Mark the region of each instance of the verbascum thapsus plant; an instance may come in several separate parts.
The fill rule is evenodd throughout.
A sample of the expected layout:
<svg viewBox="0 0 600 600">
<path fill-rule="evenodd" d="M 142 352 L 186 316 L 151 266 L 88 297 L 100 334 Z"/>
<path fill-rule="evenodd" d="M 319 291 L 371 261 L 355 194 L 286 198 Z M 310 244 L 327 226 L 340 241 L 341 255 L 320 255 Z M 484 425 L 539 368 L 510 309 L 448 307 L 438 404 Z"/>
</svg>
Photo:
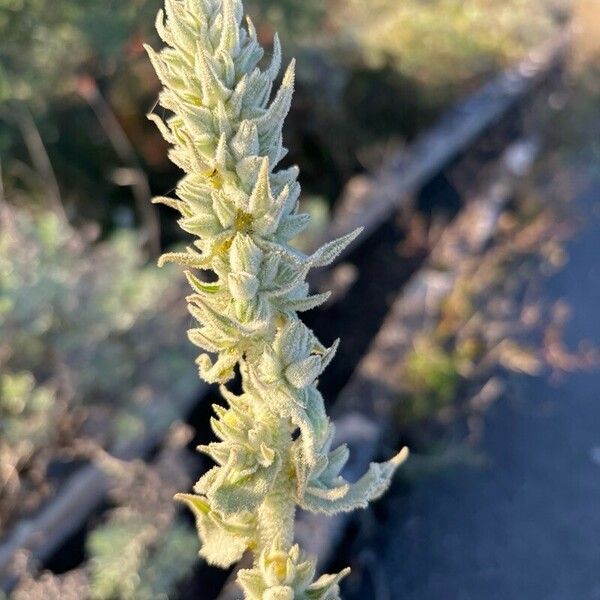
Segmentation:
<svg viewBox="0 0 600 600">
<path fill-rule="evenodd" d="M 385 463 L 372 465 L 357 483 L 348 483 L 340 474 L 349 456 L 346 445 L 331 449 L 335 429 L 327 417 L 316 380 L 334 356 L 338 342 L 327 348 L 298 317 L 298 313 L 321 305 L 329 294 L 311 295 L 305 278 L 311 268 L 327 266 L 359 234 L 357 230 L 306 255 L 289 244 L 307 226 L 309 218 L 298 210 L 299 189 L 297 167 L 277 168 L 286 154 L 281 133 L 294 91 L 294 60 L 288 65 L 277 93 L 271 93 L 281 65 L 281 46 L 276 35 L 269 65 L 262 66 L 264 53 L 250 18 L 244 26 L 241 0 L 167 0 L 156 21 L 157 31 L 167 46 L 159 52 L 146 48 L 163 87 L 158 102 L 169 114 L 164 121 L 155 114 L 149 115 L 172 146 L 169 157 L 186 173 L 176 189 L 176 197 L 155 199 L 179 211 L 181 227 L 197 238 L 186 252 L 165 254 L 160 262 L 173 261 L 213 275 L 205 280 L 190 270 L 186 273 L 193 292 L 187 299 L 189 309 L 200 325 L 188 333 L 191 341 L 203 350 L 197 361 L 202 379 L 219 384 L 228 408 L 216 406 L 212 427 L 219 440 L 199 448 L 217 463 L 197 483 L 192 494 L 177 495 L 194 512 L 201 543 L 200 555 L 209 563 L 225 568 L 240 560 L 247 550 L 255 557 L 252 568 L 239 570 L 238 581 L 248 599 L 274 600 L 303 599 L 331 600 L 339 597 L 339 582 L 348 570 L 314 579 L 316 560 L 303 554 L 294 542 L 295 507 L 330 515 L 363 507 L 383 493 L 406 451 Z M 233 378 L 237 367 L 241 375 L 243 394 L 235 395 L 223 385 Z"/>
</svg>

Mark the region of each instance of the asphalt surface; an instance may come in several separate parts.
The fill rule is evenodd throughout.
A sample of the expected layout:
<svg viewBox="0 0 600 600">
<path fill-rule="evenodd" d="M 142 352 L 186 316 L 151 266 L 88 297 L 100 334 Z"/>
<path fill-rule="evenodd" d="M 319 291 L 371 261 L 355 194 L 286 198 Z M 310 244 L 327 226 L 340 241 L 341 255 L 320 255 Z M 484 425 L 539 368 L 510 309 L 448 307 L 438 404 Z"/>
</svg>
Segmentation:
<svg viewBox="0 0 600 600">
<path fill-rule="evenodd" d="M 568 373 L 553 384 L 546 378 L 517 377 L 516 391 L 497 400 L 487 415 L 482 450 L 487 459 L 484 468 L 462 467 L 425 478 L 408 493 L 392 493 L 386 511 L 385 532 L 361 550 L 359 571 L 347 587 L 345 598 L 359 600 L 600 600 L 600 371 Z M 565 299 L 573 312 L 565 332 L 565 342 L 573 349 L 583 337 L 600 346 L 600 181 L 583 191 L 577 202 L 587 226 L 566 245 L 570 260 L 564 269 L 545 283 L 545 294 L 551 299 Z"/>
</svg>

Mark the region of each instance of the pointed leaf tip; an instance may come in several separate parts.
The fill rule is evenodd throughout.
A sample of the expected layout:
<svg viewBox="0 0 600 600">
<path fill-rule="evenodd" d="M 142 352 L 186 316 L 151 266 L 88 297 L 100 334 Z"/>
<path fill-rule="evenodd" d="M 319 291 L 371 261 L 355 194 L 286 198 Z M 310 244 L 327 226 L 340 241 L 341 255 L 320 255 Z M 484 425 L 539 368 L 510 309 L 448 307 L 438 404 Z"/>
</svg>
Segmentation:
<svg viewBox="0 0 600 600">
<path fill-rule="evenodd" d="M 409 448 L 405 446 L 401 449 L 399 453 L 394 456 L 389 462 L 397 466 L 402 465 L 408 458 L 410 453 Z"/>
<path fill-rule="evenodd" d="M 316 251 L 314 253 L 309 259 L 313 267 L 322 267 L 330 265 L 362 232 L 364 228 L 360 227 L 353 231 L 339 238 L 333 240 L 325 244 Z"/>
</svg>

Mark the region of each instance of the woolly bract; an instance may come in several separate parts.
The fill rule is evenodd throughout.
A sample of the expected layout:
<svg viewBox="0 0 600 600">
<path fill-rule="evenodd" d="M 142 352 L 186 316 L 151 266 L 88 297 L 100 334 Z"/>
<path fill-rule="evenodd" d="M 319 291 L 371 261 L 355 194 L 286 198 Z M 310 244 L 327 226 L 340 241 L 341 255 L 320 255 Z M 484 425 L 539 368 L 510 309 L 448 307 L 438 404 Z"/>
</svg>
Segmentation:
<svg viewBox="0 0 600 600">
<path fill-rule="evenodd" d="M 227 568 L 249 549 L 255 556 L 253 569 L 240 571 L 238 580 L 248 599 L 339 598 L 339 576 L 323 576 L 313 583 L 314 559 L 303 558 L 293 542 L 295 508 L 330 514 L 362 507 L 383 493 L 405 453 L 384 464 L 374 464 L 358 482 L 351 484 L 339 475 L 349 456 L 346 446 L 331 449 L 334 432 L 315 382 L 335 354 L 337 343 L 327 349 L 298 317 L 298 313 L 323 304 L 329 294 L 310 295 L 306 278 L 309 269 L 328 265 L 359 234 L 357 230 L 306 255 L 289 244 L 307 226 L 310 217 L 299 212 L 298 168 L 278 168 L 286 153 L 282 140 L 282 129 L 294 91 L 294 61 L 287 68 L 276 92 L 272 91 L 281 66 L 281 46 L 275 35 L 271 59 L 266 66 L 254 26 L 248 17 L 244 24 L 241 0 L 168 0 L 155 25 L 166 47 L 159 52 L 146 48 L 163 87 L 158 100 L 169 116 L 149 115 L 171 146 L 170 159 L 186 173 L 176 189 L 176 198 L 156 198 L 181 213 L 180 226 L 196 238 L 186 252 L 165 254 L 160 262 L 175 261 L 192 269 L 186 273 L 194 292 L 187 298 L 189 310 L 198 323 L 188 336 L 202 351 L 197 361 L 203 380 L 225 384 L 239 367 L 243 392 L 239 397 L 220 387 L 228 407 L 216 406 L 212 427 L 219 440 L 199 448 L 217 463 L 196 483 L 195 494 L 178 495 L 195 513 L 203 557 L 212 564 Z M 213 272 L 210 278 L 201 277 L 201 271 Z"/>
</svg>

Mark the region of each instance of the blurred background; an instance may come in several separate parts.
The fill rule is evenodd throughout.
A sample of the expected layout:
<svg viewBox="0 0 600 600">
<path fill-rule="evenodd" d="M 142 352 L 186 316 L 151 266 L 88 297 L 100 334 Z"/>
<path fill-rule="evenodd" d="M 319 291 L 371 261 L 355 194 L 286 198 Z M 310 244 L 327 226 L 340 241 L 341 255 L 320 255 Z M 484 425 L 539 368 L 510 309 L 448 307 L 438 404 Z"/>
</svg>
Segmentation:
<svg viewBox="0 0 600 600">
<path fill-rule="evenodd" d="M 600 385 L 599 366 L 600 246 L 600 2 L 590 0 L 246 0 L 268 55 L 279 30 L 287 58 L 298 57 L 297 92 L 284 134 L 290 152 L 286 161 L 300 165 L 304 207 L 314 219 L 299 244 L 304 248 L 351 223 L 366 223 L 370 232 L 340 263 L 310 280 L 314 287 L 334 290 L 331 302 L 306 318 L 325 344 L 341 335 L 342 350 L 320 383 L 345 440 L 366 463 L 406 443 L 414 453 L 387 499 L 329 528 L 301 514 L 298 535 L 322 555 L 322 568 L 354 567 L 342 590 L 348 599 L 600 599 Z M 219 396 L 198 381 L 192 348 L 186 338 L 185 282 L 179 269 L 154 267 L 160 251 L 186 243 L 172 213 L 150 204 L 151 196 L 169 194 L 182 174 L 167 160 L 167 146 L 145 115 L 155 106 L 159 85 L 141 44 L 160 45 L 153 27 L 160 0 L 0 0 L 0 582 L 7 597 L 18 599 L 234 599 L 227 573 L 210 569 L 199 560 L 193 522 L 171 502 L 174 492 L 188 489 L 208 465 L 193 449 L 210 438 L 210 406 Z M 367 452 L 356 440 L 362 427 L 375 441 Z M 343 416 L 355 411 L 361 419 L 344 427 Z"/>
</svg>

